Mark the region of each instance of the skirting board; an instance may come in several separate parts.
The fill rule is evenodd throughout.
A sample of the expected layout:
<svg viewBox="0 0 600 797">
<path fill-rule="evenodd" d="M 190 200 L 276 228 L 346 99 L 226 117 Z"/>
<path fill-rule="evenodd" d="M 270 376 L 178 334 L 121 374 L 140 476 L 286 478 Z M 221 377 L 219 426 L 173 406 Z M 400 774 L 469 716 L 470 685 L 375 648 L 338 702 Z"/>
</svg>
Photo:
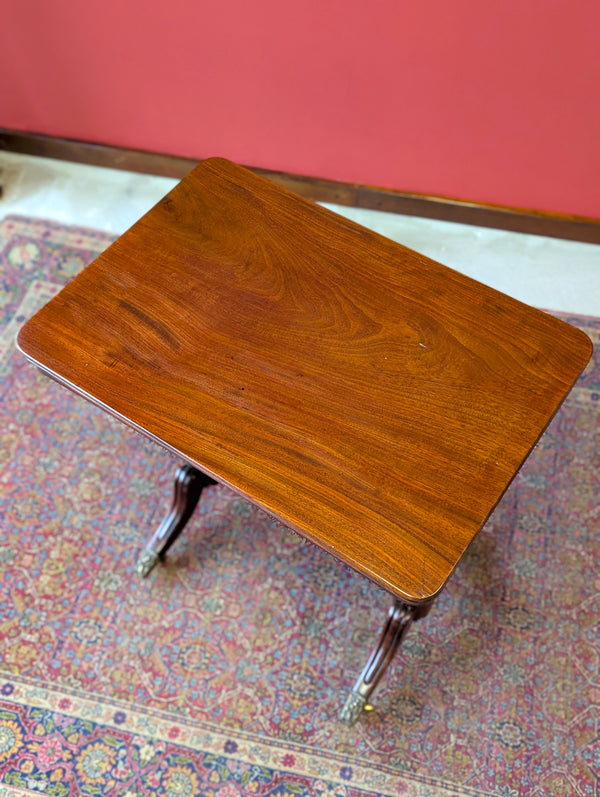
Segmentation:
<svg viewBox="0 0 600 797">
<path fill-rule="evenodd" d="M 250 166 L 252 170 L 301 195 L 313 200 L 473 225 L 600 244 L 600 219 L 596 219 L 471 202 L 462 200 L 400 191 L 261 169 Z M 175 178 L 182 178 L 198 163 L 197 159 L 116 147 L 0 128 L 0 150 Z"/>
</svg>

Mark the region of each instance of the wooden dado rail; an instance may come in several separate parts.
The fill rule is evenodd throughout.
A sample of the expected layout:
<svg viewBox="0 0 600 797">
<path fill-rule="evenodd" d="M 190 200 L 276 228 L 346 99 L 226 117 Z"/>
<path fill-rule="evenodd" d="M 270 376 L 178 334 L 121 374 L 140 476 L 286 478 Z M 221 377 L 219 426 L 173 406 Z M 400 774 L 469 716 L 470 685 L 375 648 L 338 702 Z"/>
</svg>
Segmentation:
<svg viewBox="0 0 600 797">
<path fill-rule="evenodd" d="M 470 202 L 462 200 L 406 192 L 249 167 L 255 172 L 311 200 L 473 225 L 600 244 L 600 219 L 583 217 Z M 109 146 L 5 129 L 0 129 L 0 150 L 51 158 L 174 178 L 183 178 L 198 163 L 197 159 Z"/>
</svg>

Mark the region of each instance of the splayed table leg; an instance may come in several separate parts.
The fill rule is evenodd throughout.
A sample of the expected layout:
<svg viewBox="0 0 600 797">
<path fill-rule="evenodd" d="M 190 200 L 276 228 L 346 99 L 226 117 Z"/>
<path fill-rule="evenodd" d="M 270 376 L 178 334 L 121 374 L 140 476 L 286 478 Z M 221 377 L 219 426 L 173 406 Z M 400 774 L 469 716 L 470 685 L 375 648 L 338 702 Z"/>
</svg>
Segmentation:
<svg viewBox="0 0 600 797">
<path fill-rule="evenodd" d="M 137 563 L 137 571 L 143 577 L 147 576 L 159 559 L 163 557 L 167 551 L 183 530 L 198 503 L 204 488 L 217 483 L 193 466 L 186 464 L 179 467 L 175 475 L 174 490 L 171 508 L 163 520 L 140 556 Z"/>
<path fill-rule="evenodd" d="M 387 619 L 378 641 L 371 653 L 366 665 L 360 675 L 346 701 L 340 716 L 341 720 L 349 725 L 354 725 L 363 710 L 367 705 L 367 701 L 391 662 L 401 642 L 413 621 L 419 619 L 427 614 L 431 604 L 417 607 L 408 605 L 396 599 L 389 611 Z"/>
</svg>

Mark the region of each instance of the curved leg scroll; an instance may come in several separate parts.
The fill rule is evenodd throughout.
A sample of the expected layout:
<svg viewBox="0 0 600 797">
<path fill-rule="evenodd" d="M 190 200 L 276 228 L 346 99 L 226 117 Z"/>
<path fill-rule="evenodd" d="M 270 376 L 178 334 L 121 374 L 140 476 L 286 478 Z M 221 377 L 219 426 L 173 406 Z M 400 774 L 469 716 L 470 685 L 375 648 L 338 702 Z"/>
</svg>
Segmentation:
<svg viewBox="0 0 600 797">
<path fill-rule="evenodd" d="M 341 720 L 349 725 L 353 725 L 366 705 L 368 700 L 393 658 L 396 651 L 413 620 L 423 616 L 426 611 L 419 607 L 410 606 L 400 601 L 396 600 L 390 609 L 386 623 L 382 631 L 377 644 L 371 653 L 367 663 L 347 699 L 340 715 Z"/>
<path fill-rule="evenodd" d="M 137 562 L 137 571 L 143 578 L 147 575 L 181 533 L 197 505 L 204 487 L 215 484 L 215 481 L 191 465 L 185 464 L 178 468 L 175 475 L 174 492 L 171 508 L 148 543 Z"/>
</svg>

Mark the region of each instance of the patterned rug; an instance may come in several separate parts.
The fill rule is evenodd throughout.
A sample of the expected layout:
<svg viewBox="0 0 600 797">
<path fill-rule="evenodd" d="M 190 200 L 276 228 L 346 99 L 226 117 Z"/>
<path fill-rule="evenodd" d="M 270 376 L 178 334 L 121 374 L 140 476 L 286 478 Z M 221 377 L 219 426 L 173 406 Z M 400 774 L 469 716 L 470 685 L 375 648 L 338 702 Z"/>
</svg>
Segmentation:
<svg viewBox="0 0 600 797">
<path fill-rule="evenodd" d="M 381 590 L 289 532 L 223 487 L 210 487 L 183 536 L 146 581 L 136 575 L 135 560 L 170 502 L 173 457 L 41 375 L 13 349 L 16 328 L 111 241 L 105 233 L 10 216 L 0 226 L 0 795 L 206 795 L 210 797 L 355 797 L 359 795 L 553 797 L 600 795 L 600 541 L 600 356 L 586 371 L 427 618 L 415 624 L 373 699 L 374 707 L 352 729 L 339 724 L 338 713 L 387 612 L 389 600 Z M 600 319 L 566 318 L 583 329 L 599 343 Z"/>
</svg>

